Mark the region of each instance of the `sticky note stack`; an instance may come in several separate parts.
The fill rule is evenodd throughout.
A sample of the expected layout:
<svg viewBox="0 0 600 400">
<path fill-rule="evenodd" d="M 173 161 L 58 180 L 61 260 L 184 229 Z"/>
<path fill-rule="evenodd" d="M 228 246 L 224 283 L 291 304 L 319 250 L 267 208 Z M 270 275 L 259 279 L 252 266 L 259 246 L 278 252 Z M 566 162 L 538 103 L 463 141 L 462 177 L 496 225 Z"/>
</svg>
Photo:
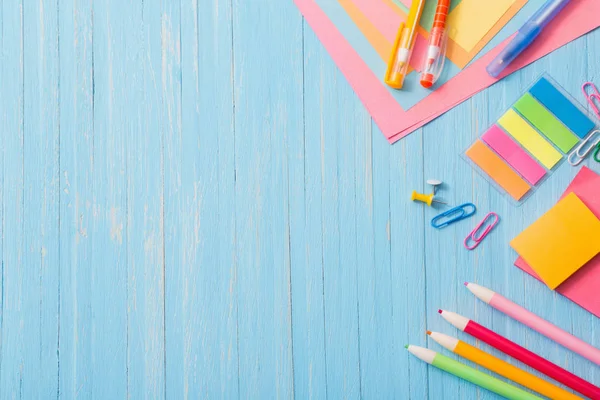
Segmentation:
<svg viewBox="0 0 600 400">
<path fill-rule="evenodd" d="M 554 290 L 593 258 L 600 253 L 600 220 L 583 202 L 575 193 L 569 193 L 551 209 L 509 243 L 548 287 Z"/>
<path fill-rule="evenodd" d="M 498 187 L 518 202 L 523 201 L 532 190 L 540 185 L 566 155 L 570 151 L 593 130 L 595 125 L 585 112 L 547 77 L 542 77 L 524 94 L 488 129 L 465 152 L 465 158 L 477 168 Z"/>
<path fill-rule="evenodd" d="M 596 316 L 600 318 L 600 296 L 598 296 L 598 288 L 600 288 L 600 254 L 598 254 L 557 287 L 556 291 L 585 309 Z M 573 192 L 593 213 L 596 217 L 600 218 L 600 196 L 597 194 L 600 187 L 600 176 L 587 167 L 583 167 L 561 197 L 564 198 Z M 543 280 L 522 256 L 515 261 L 516 266 L 539 280 Z"/>
</svg>

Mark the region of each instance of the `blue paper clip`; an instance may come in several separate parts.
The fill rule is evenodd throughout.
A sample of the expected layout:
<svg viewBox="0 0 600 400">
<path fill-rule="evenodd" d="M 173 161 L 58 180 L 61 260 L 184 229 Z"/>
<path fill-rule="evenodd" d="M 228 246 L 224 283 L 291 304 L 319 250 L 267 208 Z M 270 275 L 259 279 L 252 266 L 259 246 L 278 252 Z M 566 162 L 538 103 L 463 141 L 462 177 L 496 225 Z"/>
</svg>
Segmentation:
<svg viewBox="0 0 600 400">
<path fill-rule="evenodd" d="M 471 217 L 476 211 L 476 206 L 471 203 L 466 203 L 461 205 L 444 212 L 438 215 L 431 220 L 431 226 L 437 229 L 443 228 L 461 220 Z M 439 223 L 441 219 L 443 222 Z"/>
</svg>

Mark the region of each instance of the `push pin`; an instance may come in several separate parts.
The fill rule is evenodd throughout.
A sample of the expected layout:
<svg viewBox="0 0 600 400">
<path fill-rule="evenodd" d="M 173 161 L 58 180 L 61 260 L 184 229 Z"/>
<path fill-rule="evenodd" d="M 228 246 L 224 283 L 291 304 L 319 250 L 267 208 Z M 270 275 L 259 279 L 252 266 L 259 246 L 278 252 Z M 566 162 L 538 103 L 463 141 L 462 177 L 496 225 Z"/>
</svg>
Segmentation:
<svg viewBox="0 0 600 400">
<path fill-rule="evenodd" d="M 433 193 L 428 195 L 418 193 L 415 191 L 412 192 L 411 200 L 413 201 L 417 201 L 422 202 L 430 206 L 434 203 L 446 205 L 448 204 L 438 200 L 434 200 L 434 195 Z"/>
<path fill-rule="evenodd" d="M 438 189 L 442 184 L 443 182 L 439 180 L 435 179 L 431 179 L 427 180 L 427 182 L 428 185 L 432 186 L 434 195 L 437 193 Z"/>
</svg>

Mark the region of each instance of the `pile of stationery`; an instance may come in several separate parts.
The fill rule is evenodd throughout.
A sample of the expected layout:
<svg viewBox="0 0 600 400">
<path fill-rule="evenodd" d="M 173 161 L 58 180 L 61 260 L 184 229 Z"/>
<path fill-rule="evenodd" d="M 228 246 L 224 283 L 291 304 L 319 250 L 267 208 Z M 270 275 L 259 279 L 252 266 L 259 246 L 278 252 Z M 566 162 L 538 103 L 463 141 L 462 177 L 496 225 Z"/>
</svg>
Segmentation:
<svg viewBox="0 0 600 400">
<path fill-rule="evenodd" d="M 397 141 L 508 74 L 540 58 L 582 35 L 600 26 L 600 3 L 596 0 L 497 0 L 491 1 L 473 0 L 319 0 L 294 0 L 297 5 L 386 137 L 391 142 Z M 542 35 L 545 40 L 533 40 L 538 35 Z"/>
<path fill-rule="evenodd" d="M 467 318 L 450 311 L 438 310 L 442 317 L 457 329 L 536 370 L 551 379 L 591 399 L 600 399 L 600 388 L 557 365 L 528 350 L 524 347 Z M 427 331 L 428 335 L 436 342 L 448 350 L 482 367 L 532 391 L 552 399 L 582 399 L 575 395 L 550 382 L 536 376 L 462 341 L 441 333 Z M 600 350 L 563 330 L 497 293 L 473 283 L 465 283 L 466 287 L 478 298 L 491 306 L 568 349 L 600 365 Z M 482 371 L 470 367 L 430 349 L 411 345 L 406 345 L 409 352 L 429 364 L 509 399 L 539 399 L 541 398 L 518 387 L 493 377 Z"/>
</svg>

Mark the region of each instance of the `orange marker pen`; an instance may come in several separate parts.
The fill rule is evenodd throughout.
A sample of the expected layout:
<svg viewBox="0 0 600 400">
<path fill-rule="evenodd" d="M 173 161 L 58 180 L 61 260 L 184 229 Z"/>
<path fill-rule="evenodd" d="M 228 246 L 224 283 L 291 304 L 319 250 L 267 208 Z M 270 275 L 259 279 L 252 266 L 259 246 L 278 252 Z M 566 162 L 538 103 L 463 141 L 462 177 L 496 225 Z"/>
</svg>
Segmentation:
<svg viewBox="0 0 600 400">
<path fill-rule="evenodd" d="M 449 12 L 450 0 L 439 0 L 436 9 L 433 25 L 430 34 L 426 59 L 422 71 L 420 83 L 424 88 L 431 88 L 441 73 L 444 64 L 447 40 L 446 27 L 446 20 Z"/>
</svg>

